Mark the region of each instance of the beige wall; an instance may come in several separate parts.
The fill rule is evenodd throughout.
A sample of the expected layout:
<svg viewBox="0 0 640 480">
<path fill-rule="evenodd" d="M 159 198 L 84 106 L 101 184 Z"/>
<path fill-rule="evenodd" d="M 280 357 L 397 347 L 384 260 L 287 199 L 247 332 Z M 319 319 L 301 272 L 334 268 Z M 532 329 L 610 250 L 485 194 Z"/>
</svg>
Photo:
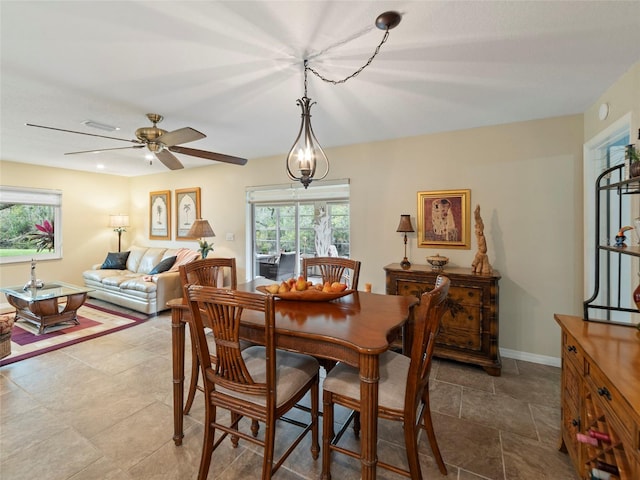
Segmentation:
<svg viewBox="0 0 640 480">
<path fill-rule="evenodd" d="M 509 351 L 548 357 L 559 357 L 559 331 L 552 318 L 554 312 L 580 314 L 582 273 L 581 212 L 582 115 L 572 116 L 327 149 L 331 162 L 330 178 L 350 178 L 351 182 L 352 230 L 352 257 L 362 260 L 361 282 L 372 282 L 374 291 L 384 293 L 384 266 L 403 258 L 402 236 L 395 231 L 401 213 L 410 213 L 415 227 L 418 191 L 470 188 L 472 208 L 481 204 L 490 261 L 500 272 L 500 347 Z M 250 160 L 248 166 L 219 165 L 127 179 L 9 163 L 2 163 L 2 183 L 62 189 L 64 193 L 64 260 L 41 263 L 38 272 L 40 278 L 56 278 L 80 283 L 81 270 L 103 259 L 106 252 L 116 248 L 116 235 L 106 226 L 109 212 L 129 211 L 132 226 L 123 237 L 124 245 L 137 244 L 197 246 L 196 242 L 148 241 L 149 191 L 198 187 L 202 188 L 202 216 L 212 223 L 215 233 L 215 256 L 236 255 L 243 279 L 246 262 L 245 187 L 285 182 L 284 156 Z M 409 260 L 425 264 L 424 256 L 439 253 L 449 256 L 452 265 L 469 266 L 476 248 L 474 237 L 470 250 L 417 249 L 415 234 L 409 239 Z M 2 266 L 2 284 L 26 282 L 28 265 Z M 226 241 L 225 233 L 235 233 L 235 242 Z"/>
<path fill-rule="evenodd" d="M 500 297 L 500 346 L 509 350 L 551 357 L 559 357 L 559 331 L 553 321 L 553 312 L 580 314 L 582 270 L 582 206 L 581 201 L 582 115 L 572 116 L 329 149 L 327 153 L 331 162 L 330 179 L 347 178 L 351 179 L 352 257 L 362 260 L 361 281 L 372 283 L 374 291 L 384 292 L 384 265 L 403 259 L 402 236 L 395 232 L 401 213 L 410 213 L 415 227 L 418 191 L 470 188 L 472 206 L 481 205 L 491 263 L 502 275 Z M 220 165 L 131 179 L 132 218 L 137 226 L 133 234 L 136 242 L 147 243 L 148 217 L 148 192 L 156 190 L 200 186 L 202 190 L 202 216 L 210 221 L 216 233 L 214 255 L 236 255 L 241 269 L 245 267 L 245 187 L 286 182 L 283 156 L 251 160 L 246 167 Z M 470 250 L 418 249 L 415 234 L 408 243 L 411 262 L 425 264 L 425 257 L 439 252 L 450 257 L 452 265 L 469 266 L 475 252 L 475 238 Z M 236 234 L 234 243 L 224 240 L 227 232 Z M 171 242 L 153 242 L 159 245 L 176 244 Z M 196 242 L 183 242 L 194 247 Z"/>
<path fill-rule="evenodd" d="M 63 258 L 59 260 L 40 261 L 37 265 L 37 276 L 45 280 L 54 279 L 78 284 L 82 284 L 82 271 L 92 264 L 103 261 L 107 250 L 117 251 L 117 236 L 108 226 L 109 214 L 128 211 L 130 201 L 129 179 L 110 175 L 102 175 L 63 169 L 43 167 L 10 162 L 0 162 L 0 183 L 4 185 L 62 190 Z M 24 284 L 30 277 L 30 263 L 0 265 L 0 285 Z"/>
<path fill-rule="evenodd" d="M 415 227 L 418 191 L 470 188 L 472 208 L 481 204 L 490 261 L 502 275 L 500 286 L 500 349 L 509 356 L 544 362 L 556 361 L 560 354 L 559 330 L 552 318 L 555 312 L 581 315 L 583 298 L 582 153 L 584 139 L 607 127 L 593 119 L 602 98 L 583 115 L 570 116 L 328 149 L 331 164 L 330 179 L 349 178 L 351 182 L 352 230 L 352 257 L 362 260 L 361 283 L 372 282 L 374 291 L 384 293 L 384 265 L 401 260 L 403 253 L 402 236 L 395 231 L 401 213 L 410 213 Z M 38 276 L 80 282 L 81 270 L 103 259 L 107 251 L 117 248 L 116 235 L 107 226 L 109 212 L 129 211 L 132 225 L 123 236 L 123 243 L 197 247 L 196 242 L 148 241 L 149 191 L 198 187 L 202 188 L 202 217 L 208 219 L 216 232 L 214 256 L 236 256 L 243 279 L 246 265 L 246 186 L 287 183 L 283 156 L 249 160 L 248 166 L 217 165 L 129 179 L 1 162 L 1 184 L 63 189 L 64 260 L 41 263 Z M 640 66 L 636 66 L 602 96 L 611 104 L 610 122 L 632 110 L 636 126 L 640 110 Z M 424 256 L 439 253 L 450 257 L 452 265 L 469 266 L 476 249 L 474 236 L 470 250 L 417 249 L 415 234 L 410 238 L 408 256 L 413 263 L 425 263 Z M 27 281 L 28 265 L 1 266 L 2 285 Z M 233 233 L 236 241 L 226 241 L 225 233 Z"/>
</svg>

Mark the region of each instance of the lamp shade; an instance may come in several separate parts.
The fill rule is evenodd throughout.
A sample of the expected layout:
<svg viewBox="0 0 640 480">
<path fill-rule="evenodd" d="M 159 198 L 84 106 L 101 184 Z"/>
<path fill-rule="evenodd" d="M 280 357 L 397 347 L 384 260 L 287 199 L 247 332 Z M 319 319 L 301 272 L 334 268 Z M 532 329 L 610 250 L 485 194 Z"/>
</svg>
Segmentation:
<svg viewBox="0 0 640 480">
<path fill-rule="evenodd" d="M 400 222 L 396 231 L 399 232 L 414 232 L 413 225 L 412 227 L 410 216 L 409 214 L 402 214 L 400 220 Z"/>
<path fill-rule="evenodd" d="M 110 221 L 109 226 L 115 228 L 129 227 L 129 215 L 127 214 L 114 214 L 110 215 Z"/>
<path fill-rule="evenodd" d="M 215 237 L 215 233 L 213 232 L 212 228 L 207 220 L 201 219 L 196 219 L 193 224 L 187 235 L 189 237 L 196 237 L 200 238 L 207 237 Z"/>
</svg>

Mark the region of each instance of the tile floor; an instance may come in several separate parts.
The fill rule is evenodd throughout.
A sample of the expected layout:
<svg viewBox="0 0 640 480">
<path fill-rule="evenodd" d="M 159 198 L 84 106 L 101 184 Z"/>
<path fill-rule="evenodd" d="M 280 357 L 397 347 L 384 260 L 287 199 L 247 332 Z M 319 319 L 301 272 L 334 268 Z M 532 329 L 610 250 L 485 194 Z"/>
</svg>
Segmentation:
<svg viewBox="0 0 640 480">
<path fill-rule="evenodd" d="M 192 412 L 185 420 L 185 440 L 180 448 L 173 443 L 170 325 L 169 313 L 164 313 L 136 327 L 0 368 L 0 478 L 10 480 L 71 480 L 196 479 L 203 429 L 203 399 L 198 395 Z M 430 479 L 471 480 L 486 479 L 499 480 L 577 480 L 567 455 L 558 452 L 560 369 L 504 358 L 502 377 L 490 377 L 481 369 L 436 359 L 432 373 L 431 394 L 434 423 L 442 454 L 449 471 L 448 477 L 440 476 L 425 439 L 421 445 L 423 476 Z M 259 479 L 261 468 L 260 448 L 244 444 L 234 450 L 227 441 L 215 452 L 208 479 Z M 312 461 L 307 444 L 303 442 L 275 475 L 276 480 L 320 479 L 321 461 Z M 402 431 L 397 424 L 380 422 L 379 458 L 403 462 Z M 335 480 L 360 479 L 357 461 L 334 454 L 332 473 Z M 380 469 L 377 477 L 388 480 L 405 478 Z M 343 441 L 357 442 L 348 432 Z"/>
</svg>

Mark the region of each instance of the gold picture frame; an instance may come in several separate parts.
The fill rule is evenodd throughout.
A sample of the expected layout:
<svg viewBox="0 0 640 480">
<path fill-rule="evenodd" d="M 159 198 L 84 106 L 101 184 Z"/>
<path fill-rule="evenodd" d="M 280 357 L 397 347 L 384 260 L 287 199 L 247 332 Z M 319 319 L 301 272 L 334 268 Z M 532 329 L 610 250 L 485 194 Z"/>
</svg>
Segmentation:
<svg viewBox="0 0 640 480">
<path fill-rule="evenodd" d="M 425 191 L 417 193 L 418 209 L 417 221 L 418 227 L 418 247 L 425 248 L 445 248 L 470 249 L 470 189 L 457 190 Z"/>
<path fill-rule="evenodd" d="M 192 240 L 197 238 L 187 236 L 195 220 L 199 218 L 201 214 L 200 193 L 200 187 L 181 189 L 175 190 L 176 233 L 176 240 Z"/>
<path fill-rule="evenodd" d="M 171 240 L 171 190 L 150 192 L 149 225 L 149 238 L 159 240 Z"/>
</svg>

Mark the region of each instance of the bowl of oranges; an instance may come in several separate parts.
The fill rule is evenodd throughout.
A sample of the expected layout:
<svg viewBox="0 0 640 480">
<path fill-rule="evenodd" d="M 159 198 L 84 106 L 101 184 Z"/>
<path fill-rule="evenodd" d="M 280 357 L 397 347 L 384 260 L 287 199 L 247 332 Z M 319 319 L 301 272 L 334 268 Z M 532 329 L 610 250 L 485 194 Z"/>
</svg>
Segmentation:
<svg viewBox="0 0 640 480">
<path fill-rule="evenodd" d="M 259 286 L 255 289 L 266 294 L 270 294 L 284 300 L 307 301 L 330 301 L 353 293 L 353 289 L 348 289 L 346 284 L 338 282 L 328 282 L 315 284 L 311 281 L 307 280 L 301 275 L 297 279 L 293 278 L 277 283 Z"/>
</svg>

